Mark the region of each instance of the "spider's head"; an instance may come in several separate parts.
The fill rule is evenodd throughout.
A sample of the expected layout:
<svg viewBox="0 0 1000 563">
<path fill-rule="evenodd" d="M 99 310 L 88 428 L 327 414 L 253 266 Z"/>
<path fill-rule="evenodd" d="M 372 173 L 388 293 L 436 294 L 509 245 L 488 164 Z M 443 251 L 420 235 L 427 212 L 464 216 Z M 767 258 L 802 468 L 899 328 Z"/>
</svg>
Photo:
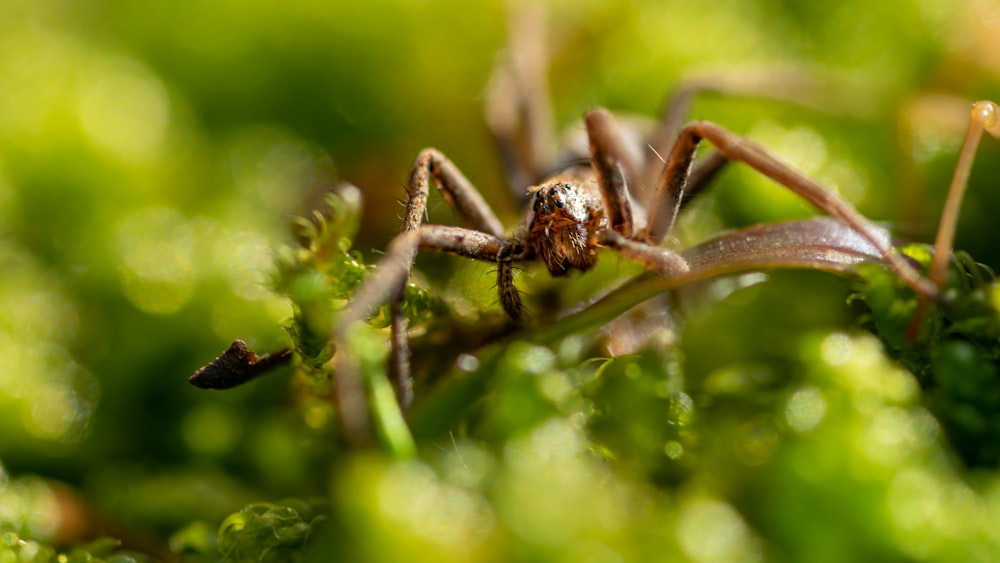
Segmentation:
<svg viewBox="0 0 1000 563">
<path fill-rule="evenodd" d="M 600 199 L 575 184 L 559 181 L 550 181 L 531 188 L 529 195 L 532 212 L 529 227 L 529 244 L 534 251 L 546 264 L 553 275 L 564 275 L 571 267 L 586 270 L 592 266 L 595 258 L 593 238 L 597 227 L 603 217 Z"/>
<path fill-rule="evenodd" d="M 589 199 L 577 186 L 561 181 L 551 181 L 531 188 L 529 195 L 533 211 L 532 228 L 536 225 L 552 228 L 555 224 L 564 225 L 572 223 L 583 224 L 589 220 L 591 207 Z"/>
</svg>

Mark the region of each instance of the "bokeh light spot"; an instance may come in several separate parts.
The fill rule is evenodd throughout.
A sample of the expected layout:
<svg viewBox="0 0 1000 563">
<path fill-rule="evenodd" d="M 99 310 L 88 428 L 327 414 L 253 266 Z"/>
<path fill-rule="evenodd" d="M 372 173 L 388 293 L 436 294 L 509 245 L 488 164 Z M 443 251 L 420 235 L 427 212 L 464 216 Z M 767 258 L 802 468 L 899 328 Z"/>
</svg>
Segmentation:
<svg viewBox="0 0 1000 563">
<path fill-rule="evenodd" d="M 333 182 L 333 168 L 328 157 L 317 148 L 286 130 L 274 127 L 250 128 L 237 134 L 230 145 L 228 158 L 235 186 L 241 195 L 236 202 L 236 208 L 243 212 L 245 207 L 254 207 L 264 210 L 269 214 L 283 216 L 296 211 L 302 197 L 311 187 L 327 185 Z"/>
<path fill-rule="evenodd" d="M 852 336 L 841 333 L 835 333 L 824 338 L 820 345 L 820 358 L 833 369 L 831 373 L 835 380 L 851 394 L 855 407 L 863 411 L 872 412 L 886 402 L 903 404 L 913 401 L 919 393 L 919 386 L 912 374 L 897 366 L 890 364 L 885 358 L 881 343 L 873 336 L 860 335 Z"/>
<path fill-rule="evenodd" d="M 519 367 L 525 372 L 533 374 L 542 374 L 552 369 L 555 364 L 555 356 L 553 352 L 547 348 L 540 346 L 528 346 L 520 353 L 514 355 L 519 361 Z"/>
<path fill-rule="evenodd" d="M 572 383 L 565 374 L 556 372 L 540 375 L 539 382 L 539 390 L 543 395 L 554 403 L 558 404 L 566 400 L 573 394 L 574 390 Z"/>
<path fill-rule="evenodd" d="M 176 311 L 188 301 L 192 293 L 195 279 L 194 256 L 196 241 L 192 228 L 175 209 L 155 207 L 142 209 L 129 215 L 118 228 L 117 247 L 123 265 L 122 278 L 125 294 L 135 306 L 147 312 L 159 314 L 168 314 Z"/>
<path fill-rule="evenodd" d="M 430 468 L 420 463 L 401 463 L 390 468 L 379 481 L 378 498 L 380 510 L 389 517 L 406 526 L 405 530 L 428 542 L 433 543 L 457 553 L 470 551 L 488 536 L 493 529 L 494 519 L 492 511 L 485 499 L 463 489 L 441 482 Z"/>
<path fill-rule="evenodd" d="M 226 276 L 234 292 L 247 301 L 259 301 L 272 295 L 269 285 L 269 276 L 273 263 L 273 254 L 271 246 L 263 236 L 244 231 L 231 233 L 213 239 L 212 252 L 215 264 L 217 264 L 221 273 Z"/>
<path fill-rule="evenodd" d="M 902 544 L 911 555 L 926 558 L 927 554 L 936 551 L 950 555 L 953 547 L 948 541 L 973 541 L 994 528 L 989 517 L 987 504 L 969 486 L 952 476 L 938 472 L 928 467 L 913 466 L 899 471 L 892 479 L 887 489 L 886 500 L 888 510 L 903 539 Z"/>
<path fill-rule="evenodd" d="M 60 342 L 73 340 L 77 333 L 79 319 L 75 308 L 57 279 L 43 269 L 23 248 L 0 242 L 0 270 L 4 271 L 0 279 L 0 310 L 5 311 L 0 317 L 0 327 L 19 338 Z"/>
<path fill-rule="evenodd" d="M 714 499 L 699 499 L 688 504 L 682 508 L 677 529 L 678 539 L 683 550 L 691 559 L 702 562 L 745 561 L 756 561 L 760 559 L 760 552 L 741 515 L 728 504 Z"/>
<path fill-rule="evenodd" d="M 840 160 L 830 163 L 817 174 L 816 179 L 820 184 L 828 187 L 843 196 L 846 200 L 856 203 L 861 202 L 869 192 L 869 181 L 861 166 L 854 165 L 850 162 Z"/>
<path fill-rule="evenodd" d="M 456 441 L 453 448 L 447 452 L 442 465 L 449 482 L 468 488 L 481 487 L 496 468 L 496 461 L 492 454 L 476 443 L 469 441 Z"/>
<path fill-rule="evenodd" d="M 303 410 L 303 418 L 307 426 L 314 429 L 321 429 L 326 427 L 330 422 L 334 414 L 328 403 L 322 404 L 312 404 Z"/>
<path fill-rule="evenodd" d="M 673 424 L 682 427 L 689 425 L 693 420 L 695 413 L 694 406 L 694 402 L 691 396 L 683 392 L 679 392 L 672 395 L 669 400 L 669 407 L 667 412 L 668 418 Z"/>
<path fill-rule="evenodd" d="M 124 295 L 139 309 L 148 313 L 166 315 L 178 311 L 190 298 L 193 292 L 193 288 L 190 284 L 176 283 L 168 281 L 151 280 L 134 276 L 125 275 L 122 280 Z"/>
<path fill-rule="evenodd" d="M 787 128 L 773 122 L 764 121 L 759 123 L 747 133 L 747 137 L 767 148 L 781 160 L 811 178 L 820 178 L 829 161 L 829 151 L 824 137 L 812 128 L 800 126 Z M 777 189 L 775 182 L 751 169 L 741 169 L 740 175 L 753 188 L 736 195 L 744 208 L 757 214 L 766 212 L 769 219 L 789 218 L 807 213 L 809 209 L 808 205 L 803 199 L 787 189 Z"/>
<path fill-rule="evenodd" d="M 459 369 L 465 372 L 470 373 L 474 372 L 479 368 L 480 362 L 474 355 L 464 353 L 459 355 L 456 360 L 456 364 Z"/>
<path fill-rule="evenodd" d="M 617 490 L 603 485 L 609 476 L 604 473 L 604 467 L 594 462 L 587 449 L 580 423 L 564 419 L 552 419 L 521 438 L 508 442 L 504 450 L 504 464 L 496 495 L 497 510 L 504 524 L 525 540 L 539 545 L 558 546 L 615 533 L 627 524 L 627 513 Z"/>
<path fill-rule="evenodd" d="M 839 366 L 845 364 L 850 359 L 853 348 L 853 341 L 848 335 L 841 333 L 835 333 L 826 337 L 821 344 L 821 357 L 829 366 Z"/>
<path fill-rule="evenodd" d="M 932 416 L 922 410 L 909 410 L 894 406 L 880 408 L 871 418 L 865 432 L 859 434 L 859 439 L 863 441 L 862 449 L 869 459 L 886 466 L 900 465 L 910 460 L 916 455 L 932 445 L 937 438 L 937 425 Z"/>
<path fill-rule="evenodd" d="M 99 395 L 97 383 L 90 374 L 81 369 L 65 349 L 55 344 L 22 341 L 13 336 L 0 333 L 0 364 L 3 368 L 0 372 L 0 400 L 13 401 L 10 412 L 17 413 L 21 427 L 31 437 L 49 441 L 76 442 L 85 437 Z"/>
<path fill-rule="evenodd" d="M 789 399 L 785 411 L 786 420 L 790 428 L 798 432 L 807 432 L 818 426 L 826 414 L 827 406 L 826 402 L 821 391 L 814 387 L 807 387 L 795 391 Z"/>
<path fill-rule="evenodd" d="M 664 454 L 669 458 L 674 460 L 678 460 L 682 457 L 684 453 L 684 449 L 683 445 L 679 442 L 672 440 L 667 442 L 664 446 Z"/>
<path fill-rule="evenodd" d="M 44 540 L 53 536 L 60 524 L 60 516 L 58 500 L 54 491 L 42 479 L 26 477 L 14 480 L 4 487 L 0 487 L 0 526 L 24 530 L 26 536 Z"/>
<path fill-rule="evenodd" d="M 63 34 L 56 33 L 36 25 L 7 26 L 0 35 L 0 81 L 5 85 L 0 91 L 0 135 L 18 137 L 20 141 L 41 141 L 46 135 L 62 128 L 63 124 L 62 108 L 66 106 L 66 98 L 77 64 L 81 63 L 78 54 L 82 47 Z"/>
<path fill-rule="evenodd" d="M 77 404 L 76 397 L 72 390 L 64 386 L 49 385 L 36 388 L 33 404 L 23 404 L 22 421 L 26 430 L 38 438 L 51 440 L 58 439 L 67 434 L 77 420 Z"/>
<path fill-rule="evenodd" d="M 154 280 L 175 280 L 190 276 L 192 268 L 192 253 L 194 242 L 191 231 L 187 227 L 183 218 L 177 210 L 164 207 L 156 207 L 138 210 L 132 213 L 123 221 L 118 230 L 117 246 L 126 267 L 139 277 Z"/>
<path fill-rule="evenodd" d="M 156 156 L 162 145 L 170 118 L 170 104 L 164 87 L 157 77 L 136 61 L 122 58 L 108 58 L 100 61 L 88 69 L 82 71 L 90 74 L 83 83 L 78 108 L 79 120 L 84 131 L 97 146 L 127 161 L 141 162 Z"/>
</svg>

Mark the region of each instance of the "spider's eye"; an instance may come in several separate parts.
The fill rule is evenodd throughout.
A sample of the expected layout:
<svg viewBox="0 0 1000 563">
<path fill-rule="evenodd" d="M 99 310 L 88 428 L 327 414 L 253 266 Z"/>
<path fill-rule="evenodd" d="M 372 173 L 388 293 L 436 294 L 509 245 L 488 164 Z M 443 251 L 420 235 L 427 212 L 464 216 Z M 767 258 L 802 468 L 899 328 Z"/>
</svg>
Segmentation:
<svg viewBox="0 0 1000 563">
<path fill-rule="evenodd" d="M 557 193 L 557 188 L 553 187 L 551 189 L 550 187 L 549 194 L 551 196 L 555 196 Z"/>
<path fill-rule="evenodd" d="M 561 210 L 564 206 L 564 204 L 563 200 L 559 199 L 558 198 L 555 202 L 556 207 L 560 208 Z"/>
</svg>

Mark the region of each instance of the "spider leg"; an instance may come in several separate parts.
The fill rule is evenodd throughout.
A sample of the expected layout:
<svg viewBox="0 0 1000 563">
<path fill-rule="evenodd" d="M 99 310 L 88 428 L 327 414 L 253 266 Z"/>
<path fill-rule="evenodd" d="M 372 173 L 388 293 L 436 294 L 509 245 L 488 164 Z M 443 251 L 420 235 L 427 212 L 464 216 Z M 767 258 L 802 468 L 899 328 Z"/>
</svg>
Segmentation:
<svg viewBox="0 0 1000 563">
<path fill-rule="evenodd" d="M 426 210 L 430 184 L 434 184 L 458 215 L 464 226 L 499 237 L 503 236 L 503 225 L 475 187 L 448 158 L 436 149 L 425 149 L 419 154 L 412 167 L 407 184 L 408 200 L 401 232 L 414 230 L 422 224 Z"/>
<path fill-rule="evenodd" d="M 520 240 L 515 239 L 504 242 L 496 257 L 497 269 L 497 286 L 500 303 L 508 316 L 514 323 L 520 323 L 522 319 L 523 306 L 520 294 L 514 283 L 514 277 L 515 273 L 514 262 L 525 259 L 525 250 Z"/>
<path fill-rule="evenodd" d="M 598 181 L 604 203 L 604 209 L 610 229 L 626 237 L 632 236 L 634 225 L 633 213 L 628 191 L 628 179 L 635 176 L 634 165 L 625 153 L 625 146 L 611 114 L 602 107 L 586 113 L 585 122 L 589 139 L 592 165 Z"/>
<path fill-rule="evenodd" d="M 420 153 L 412 166 L 406 186 L 408 198 L 401 230 L 378 265 L 375 278 L 365 283 L 340 315 L 333 339 L 336 345 L 344 342 L 342 329 L 366 318 L 371 309 L 390 300 L 391 355 L 390 364 L 401 406 L 406 409 L 412 401 L 412 384 L 409 365 L 409 349 L 406 335 L 407 322 L 402 310 L 403 292 L 418 249 L 427 247 L 460 254 L 476 253 L 475 248 L 485 248 L 487 260 L 496 261 L 500 246 L 490 250 L 490 246 L 504 235 L 502 223 L 473 185 L 449 159 L 435 149 L 425 149 Z M 337 383 L 338 402 L 348 435 L 365 435 L 367 426 L 364 414 L 364 394 L 355 365 L 348 361 L 338 368 Z M 437 226 L 429 231 L 422 226 L 431 184 L 436 187 L 467 228 L 454 233 L 450 227 Z"/>
<path fill-rule="evenodd" d="M 422 225 L 415 229 L 402 232 L 392 240 L 376 266 L 373 278 L 365 282 L 339 315 L 332 336 L 336 352 L 334 370 L 336 399 L 346 436 L 358 440 L 369 434 L 365 393 L 358 360 L 346 344 L 350 332 L 380 305 L 391 300 L 393 361 L 402 363 L 394 368 L 409 374 L 409 354 L 406 338 L 406 323 L 401 306 L 401 290 L 405 285 L 418 252 L 424 248 L 458 255 L 477 260 L 496 263 L 501 252 L 509 243 L 491 234 L 459 227 L 440 225 Z M 410 384 L 408 380 L 400 389 L 401 400 L 406 397 Z"/>
<path fill-rule="evenodd" d="M 418 155 L 411 170 L 407 185 L 408 199 L 401 231 L 406 232 L 418 229 L 426 215 L 428 193 L 432 183 L 440 190 L 445 199 L 456 212 L 465 226 L 499 237 L 503 235 L 503 226 L 490 207 L 471 183 L 449 159 L 435 149 L 426 149 Z M 409 353 L 406 335 L 407 323 L 402 314 L 400 301 L 406 284 L 405 275 L 392 295 L 393 303 L 391 308 L 392 350 L 391 365 L 398 390 L 401 406 L 408 407 L 412 399 L 412 385 L 409 366 Z M 409 256 L 409 265 L 412 266 L 413 256 Z"/>
<path fill-rule="evenodd" d="M 828 68 L 798 64 L 777 64 L 754 68 L 717 68 L 690 75 L 682 79 L 664 105 L 664 109 L 658 126 L 648 138 L 648 146 L 652 155 L 665 155 L 670 152 L 685 121 L 689 118 L 695 99 L 706 94 L 724 97 L 775 101 L 816 111 L 835 114 L 847 114 L 858 113 L 858 107 L 863 107 L 856 96 L 844 95 L 844 83 L 851 77 L 840 75 Z M 699 194 L 712 178 L 726 164 L 725 156 L 714 150 L 704 157 L 691 174 L 681 203 L 682 207 Z M 661 159 L 653 157 L 647 159 L 638 179 L 642 187 L 655 186 L 662 167 Z M 656 205 L 642 198 L 642 204 Z"/>
<path fill-rule="evenodd" d="M 710 152 L 701 159 L 692 169 L 688 177 L 686 185 L 680 201 L 681 210 L 707 188 L 718 174 L 725 166 L 729 161 L 724 154 L 716 150 Z"/>
<path fill-rule="evenodd" d="M 518 202 L 524 204 L 528 187 L 537 183 L 549 172 L 555 158 L 554 121 L 551 105 L 547 75 L 549 55 L 547 45 L 547 12 L 539 3 L 517 2 L 510 5 L 508 13 L 508 48 L 505 59 L 496 65 L 486 91 L 485 116 L 501 157 L 511 191 Z"/>
<path fill-rule="evenodd" d="M 610 229 L 605 229 L 598 234 L 598 242 L 603 246 L 613 249 L 621 255 L 645 265 L 649 269 L 668 277 L 674 277 L 686 274 L 689 270 L 688 262 L 678 253 L 669 249 L 630 239 Z"/>
<path fill-rule="evenodd" d="M 741 68 L 715 69 L 688 76 L 683 79 L 666 101 L 659 126 L 649 138 L 649 146 L 654 154 L 666 155 L 671 150 L 683 125 L 689 118 L 691 107 L 697 97 L 710 94 L 734 98 L 750 98 L 776 101 L 826 112 L 846 112 L 850 106 L 830 94 L 834 89 L 826 86 L 832 81 L 828 70 L 796 64 L 778 65 L 755 68 Z M 647 159 L 641 178 L 642 185 L 651 186 L 655 185 L 661 166 L 656 158 Z"/>
<path fill-rule="evenodd" d="M 601 188 L 606 213 L 610 228 L 627 237 L 632 237 L 637 228 L 632 204 L 639 196 L 634 190 L 641 167 L 627 151 L 625 141 L 613 115 L 604 108 L 596 108 L 586 114 L 584 119 L 590 144 L 591 162 Z M 681 202 L 682 207 L 707 187 L 728 161 L 725 155 L 718 151 L 714 151 L 703 159 L 690 174 Z"/>
<path fill-rule="evenodd" d="M 920 295 L 935 299 L 939 298 L 938 290 L 930 281 L 921 275 L 901 256 L 894 250 L 879 228 L 866 218 L 844 199 L 780 160 L 759 144 L 737 135 L 714 123 L 696 120 L 681 131 L 660 176 L 647 230 L 642 236 L 646 243 L 656 245 L 670 232 L 684 196 L 694 154 L 702 139 L 708 139 L 727 159 L 742 162 L 795 193 L 822 211 L 836 218 L 869 242 L 878 252 L 883 262 Z"/>
<path fill-rule="evenodd" d="M 416 229 L 402 232 L 391 241 L 382 257 L 375 266 L 374 276 L 360 287 L 351 300 L 340 313 L 335 331 L 341 331 L 352 324 L 365 320 L 375 308 L 395 297 L 399 289 L 407 280 L 417 254 L 420 250 L 429 249 L 487 262 L 496 262 L 500 251 L 510 243 L 494 235 L 475 230 L 445 225 L 429 224 L 420 226 Z"/>
<path fill-rule="evenodd" d="M 405 410 L 412 404 L 414 398 L 413 383 L 410 367 L 410 359 L 411 355 L 408 343 L 407 332 L 407 321 L 403 309 L 403 303 L 401 299 L 397 298 L 392 300 L 390 308 L 390 328 L 392 357 L 391 364 L 398 393 L 398 401 Z"/>
</svg>

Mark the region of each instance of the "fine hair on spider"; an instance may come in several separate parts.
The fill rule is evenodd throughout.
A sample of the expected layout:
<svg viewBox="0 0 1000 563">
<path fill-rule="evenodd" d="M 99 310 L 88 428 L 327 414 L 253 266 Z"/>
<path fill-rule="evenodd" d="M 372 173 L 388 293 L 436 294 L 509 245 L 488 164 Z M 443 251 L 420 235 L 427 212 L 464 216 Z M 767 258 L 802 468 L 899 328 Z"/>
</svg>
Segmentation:
<svg viewBox="0 0 1000 563">
<path fill-rule="evenodd" d="M 602 248 L 644 265 L 648 271 L 573 315 L 593 321 L 581 326 L 596 326 L 648 298 L 688 283 L 734 273 L 785 268 L 818 270 L 852 276 L 860 263 L 881 262 L 920 297 L 922 305 L 913 323 L 918 327 L 922 310 L 932 302 L 947 303 L 942 292 L 962 196 L 983 130 L 1000 137 L 1000 111 L 992 102 L 976 101 L 940 223 L 930 275 L 926 276 L 892 246 L 888 232 L 871 222 L 844 199 L 773 155 L 768 149 L 711 121 L 694 121 L 680 128 L 694 95 L 703 92 L 796 101 L 807 105 L 817 81 L 806 69 L 768 69 L 709 80 L 701 78 L 680 85 L 651 135 L 639 135 L 602 107 L 585 114 L 586 154 L 573 153 L 559 160 L 551 143 L 551 116 L 543 65 L 498 65 L 488 91 L 486 113 L 513 189 L 526 208 L 520 226 L 509 233 L 481 194 L 450 159 L 432 147 L 419 152 L 405 184 L 406 200 L 400 233 L 390 243 L 373 270 L 336 318 L 332 327 L 334 398 L 346 440 L 363 443 L 370 434 L 365 387 L 357 354 L 347 343 L 351 332 L 385 302 L 390 304 L 390 364 L 400 405 L 405 409 L 413 399 L 403 295 L 418 251 L 430 249 L 496 265 L 497 299 L 514 327 L 526 327 L 525 307 L 515 284 L 515 269 L 531 262 L 542 262 L 553 277 L 592 269 Z M 723 167 L 733 161 L 742 163 L 806 200 L 826 216 L 752 226 L 722 234 L 681 252 L 663 246 L 682 208 L 700 194 Z M 231 387 L 288 358 L 288 353 L 259 357 L 237 346 L 192 376 L 192 383 L 202 387 Z M 544 42 L 522 25 L 513 25 L 511 43 L 519 61 L 546 61 Z M 428 199 L 433 186 L 454 211 L 462 226 L 426 223 Z M 696 151 L 704 140 L 714 148 L 695 162 Z M 218 386 L 205 378 L 224 374 Z M 571 163 L 558 170 L 555 162 Z"/>
</svg>

